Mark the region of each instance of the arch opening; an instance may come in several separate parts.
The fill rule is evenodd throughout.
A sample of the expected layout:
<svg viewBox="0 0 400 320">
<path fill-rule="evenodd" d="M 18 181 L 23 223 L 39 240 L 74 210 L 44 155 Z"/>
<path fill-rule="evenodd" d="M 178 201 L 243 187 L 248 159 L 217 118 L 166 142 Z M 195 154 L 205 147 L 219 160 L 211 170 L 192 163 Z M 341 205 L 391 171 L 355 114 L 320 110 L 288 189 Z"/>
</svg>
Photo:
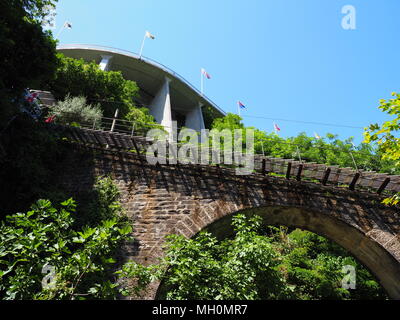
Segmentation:
<svg viewBox="0 0 400 320">
<path fill-rule="evenodd" d="M 371 272 L 392 299 L 400 299 L 400 266 L 398 262 L 388 251 L 375 241 L 356 228 L 340 220 L 312 210 L 298 207 L 272 206 L 262 206 L 264 207 L 251 208 L 233 212 L 206 226 L 203 230 L 210 232 L 220 240 L 229 237 L 233 236 L 234 231 L 231 225 L 232 217 L 238 213 L 242 213 L 249 217 L 255 215 L 262 217 L 264 226 L 285 226 L 291 228 L 297 228 L 309 231 L 326 238 L 334 242 L 346 250 Z"/>
<path fill-rule="evenodd" d="M 259 215 L 262 219 L 263 226 L 285 226 L 289 228 L 296 228 L 309 231 L 332 241 L 344 249 L 349 253 L 360 263 L 369 270 L 371 274 L 375 277 L 391 299 L 400 299 L 400 267 L 398 261 L 384 248 L 355 227 L 351 226 L 340 220 L 308 209 L 296 207 L 274 206 L 265 206 L 263 207 L 251 208 L 233 212 L 221 218 L 206 226 L 202 231 L 207 231 L 214 235 L 219 241 L 234 236 L 234 231 L 232 225 L 232 218 L 238 213 L 244 214 L 248 217 Z M 164 296 L 166 289 L 162 282 L 157 290 L 156 299 Z"/>
</svg>

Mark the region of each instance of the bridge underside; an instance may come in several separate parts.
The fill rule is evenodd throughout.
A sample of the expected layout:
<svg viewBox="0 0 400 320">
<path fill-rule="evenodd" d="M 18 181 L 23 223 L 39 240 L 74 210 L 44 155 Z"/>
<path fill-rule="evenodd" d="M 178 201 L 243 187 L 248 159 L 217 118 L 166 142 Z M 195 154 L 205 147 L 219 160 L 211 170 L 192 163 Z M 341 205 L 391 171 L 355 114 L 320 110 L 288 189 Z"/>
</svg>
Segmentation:
<svg viewBox="0 0 400 320">
<path fill-rule="evenodd" d="M 124 257 L 144 264 L 155 263 L 159 257 L 163 255 L 162 246 L 165 236 L 172 233 L 181 234 L 190 237 L 207 228 L 219 236 L 225 236 L 231 232 L 229 218 L 238 211 L 262 216 L 266 225 L 284 225 L 306 229 L 331 239 L 349 251 L 376 276 L 391 298 L 400 299 L 400 217 L 397 209 L 381 205 L 382 197 L 376 194 L 359 192 L 303 181 L 290 180 L 272 176 L 237 176 L 233 170 L 211 167 L 206 168 L 192 165 L 150 165 L 133 154 L 98 150 L 94 153 L 88 149 L 85 158 L 90 154 L 93 160 L 84 165 L 80 159 L 71 164 L 72 175 L 66 170 L 65 183 L 74 187 L 74 193 L 80 193 L 90 189 L 94 176 L 111 174 L 122 193 L 122 201 L 128 215 L 132 219 L 135 241 L 124 247 Z M 155 298 L 157 289 L 155 284 L 144 298 Z"/>
<path fill-rule="evenodd" d="M 102 70 L 113 71 L 121 71 L 125 79 L 135 81 L 140 89 L 139 96 L 136 100 L 137 105 L 147 107 L 158 123 L 162 124 L 167 131 L 173 132 L 173 121 L 177 121 L 178 126 L 184 126 L 199 131 L 205 128 L 203 116 L 203 107 L 210 107 L 215 115 L 223 116 L 224 112 L 193 87 L 185 80 L 175 73 L 165 67 L 147 59 L 128 52 L 123 52 L 117 49 L 86 45 L 64 45 L 57 48 L 58 52 L 63 53 L 65 56 L 78 59 L 82 59 L 88 62 L 94 61 L 98 64 Z"/>
</svg>

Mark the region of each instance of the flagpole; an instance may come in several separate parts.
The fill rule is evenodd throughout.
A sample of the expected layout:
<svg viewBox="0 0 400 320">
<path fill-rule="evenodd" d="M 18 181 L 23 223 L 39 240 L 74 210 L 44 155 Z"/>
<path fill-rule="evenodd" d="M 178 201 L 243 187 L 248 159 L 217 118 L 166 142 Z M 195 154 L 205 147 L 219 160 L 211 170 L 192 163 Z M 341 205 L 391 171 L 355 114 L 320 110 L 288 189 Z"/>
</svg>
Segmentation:
<svg viewBox="0 0 400 320">
<path fill-rule="evenodd" d="M 146 38 L 146 33 L 145 33 L 142 43 L 139 56 L 139 59 L 141 59 L 144 46 L 144 45 Z"/>
<path fill-rule="evenodd" d="M 203 84 L 204 80 L 204 77 L 203 70 L 201 70 L 201 93 L 203 96 L 204 92 L 204 82 Z"/>
<path fill-rule="evenodd" d="M 238 101 L 237 105 L 238 109 L 238 115 L 241 116 L 240 110 L 240 106 Z"/>
<path fill-rule="evenodd" d="M 61 28 L 58 33 L 56 37 L 54 38 L 57 40 L 61 34 L 62 32 L 65 28 L 65 26 L 68 20 L 66 20 Z"/>
</svg>

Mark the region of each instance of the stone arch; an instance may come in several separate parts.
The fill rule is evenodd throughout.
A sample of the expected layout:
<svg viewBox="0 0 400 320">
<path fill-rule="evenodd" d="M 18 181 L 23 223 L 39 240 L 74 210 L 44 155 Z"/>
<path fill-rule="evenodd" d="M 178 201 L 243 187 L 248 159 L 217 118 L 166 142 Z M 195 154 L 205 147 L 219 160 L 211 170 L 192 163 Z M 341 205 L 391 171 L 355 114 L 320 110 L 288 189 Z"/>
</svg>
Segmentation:
<svg viewBox="0 0 400 320">
<path fill-rule="evenodd" d="M 389 207 L 382 204 L 384 197 L 370 192 L 350 190 L 344 187 L 327 186 L 307 181 L 299 181 L 273 176 L 250 175 L 242 177 L 236 175 L 234 170 L 227 170 L 186 166 L 149 166 L 124 154 L 115 155 L 98 153 L 94 155 L 94 168 L 88 164 L 89 168 L 82 168 L 82 175 L 66 176 L 67 184 L 78 188 L 75 192 L 88 189 L 95 168 L 96 175 L 105 175 L 111 173 L 122 194 L 121 200 L 132 223 L 136 243 L 124 247 L 124 257 L 144 264 L 155 263 L 163 254 L 162 246 L 166 235 L 173 233 L 192 237 L 201 230 L 229 230 L 231 216 L 237 212 L 262 215 L 266 224 L 281 224 L 306 229 L 331 239 L 349 251 L 377 277 L 392 299 L 400 299 L 400 214 L 399 207 Z M 153 299 L 157 289 L 155 285 L 145 297 Z"/>
<path fill-rule="evenodd" d="M 398 261 L 379 243 L 356 228 L 338 219 L 304 207 L 278 206 L 261 206 L 263 207 L 250 208 L 230 213 L 206 226 L 203 230 L 209 231 L 220 239 L 227 237 L 233 234 L 233 230 L 231 226 L 231 218 L 237 213 L 245 213 L 247 216 L 258 215 L 262 217 L 264 225 L 283 225 L 289 227 L 299 228 L 310 231 L 333 241 L 347 250 L 358 260 L 371 271 L 371 272 L 379 281 L 390 297 L 394 299 L 400 299 L 400 266 Z"/>
</svg>

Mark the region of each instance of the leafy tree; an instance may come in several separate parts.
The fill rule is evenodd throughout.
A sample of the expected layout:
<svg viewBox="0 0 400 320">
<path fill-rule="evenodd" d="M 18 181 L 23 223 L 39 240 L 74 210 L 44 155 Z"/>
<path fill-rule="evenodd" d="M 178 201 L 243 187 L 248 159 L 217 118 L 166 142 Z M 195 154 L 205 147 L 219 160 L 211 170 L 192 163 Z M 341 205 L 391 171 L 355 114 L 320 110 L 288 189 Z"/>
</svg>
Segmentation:
<svg viewBox="0 0 400 320">
<path fill-rule="evenodd" d="M 238 129 L 243 130 L 242 135 L 245 136 L 245 130 L 251 129 L 254 133 L 254 148 L 256 153 L 273 157 L 290 158 L 312 162 L 323 163 L 329 165 L 338 165 L 342 167 L 350 167 L 372 171 L 383 172 L 394 174 L 400 174 L 400 167 L 396 168 L 392 158 L 382 157 L 383 151 L 367 143 L 362 143 L 356 147 L 353 143 L 353 138 L 349 138 L 343 141 L 338 139 L 337 135 L 328 133 L 325 138 L 317 139 L 314 137 L 309 137 L 304 133 L 300 133 L 295 137 L 283 138 L 274 133 L 268 133 L 257 129 L 253 127 L 245 127 L 241 122 L 241 118 L 237 115 L 229 113 L 224 117 L 213 120 L 212 128 L 221 131 L 225 129 L 233 130 Z"/>
<path fill-rule="evenodd" d="M 342 248 L 334 243 L 322 237 L 310 232 L 298 229 L 288 232 L 288 228 L 271 228 L 272 232 L 273 241 L 277 249 L 283 256 L 283 262 L 280 267 L 285 274 L 289 283 L 295 286 L 294 292 L 297 299 L 384 299 L 388 297 L 378 283 L 369 272 Z M 343 266 L 354 266 L 356 273 L 356 290 L 346 289 L 341 288 L 341 281 L 344 275 L 342 271 Z"/>
<path fill-rule="evenodd" d="M 87 63 L 82 59 L 75 59 L 58 54 L 58 56 L 61 62 L 61 66 L 57 70 L 55 80 L 49 83 L 48 89 L 54 94 L 57 99 L 65 99 L 67 95 L 74 96 L 84 96 L 91 103 L 99 103 L 103 112 L 105 117 L 113 117 L 116 109 L 119 109 L 119 115 L 124 118 L 130 113 L 130 121 L 144 116 L 139 109 L 135 109 L 134 99 L 138 96 L 139 89 L 134 81 L 125 80 L 120 71 L 104 71 L 100 69 L 99 65 L 94 62 Z"/>
<path fill-rule="evenodd" d="M 0 124 L 4 124 L 17 109 L 13 103 L 13 100 L 21 96 L 25 88 L 41 87 L 52 78 L 56 69 L 58 62 L 56 55 L 56 43 L 51 37 L 50 33 L 42 31 L 41 20 L 46 13 L 46 7 L 54 5 L 55 1 L 45 0 L 9 0 L 11 1 L 0 1 L 0 56 L 2 57 L 0 61 L 0 94 L 2 98 L 0 108 Z"/>
<path fill-rule="evenodd" d="M 360 265 L 341 248 L 325 239 L 309 232 L 296 229 L 288 234 L 286 229 L 271 227 L 267 230 L 261 228 L 261 218 L 257 216 L 247 218 L 240 213 L 231 220 L 236 234 L 233 238 L 220 241 L 210 234 L 203 232 L 193 239 L 187 239 L 183 236 L 169 235 L 166 246 L 166 255 L 159 264 L 146 267 L 134 262 L 127 263 L 119 273 L 125 279 L 134 278 L 133 286 L 126 285 L 125 294 L 139 294 L 154 280 L 162 281 L 162 296 L 168 299 L 202 299 L 206 300 L 233 299 L 247 300 L 264 299 L 385 299 L 386 295 L 367 270 Z M 357 271 L 357 289 L 353 291 L 340 287 L 344 275 L 341 268 L 345 265 L 354 265 Z"/>
<path fill-rule="evenodd" d="M 242 119 L 241 117 L 237 115 L 232 113 L 229 113 L 224 117 L 214 119 L 213 123 L 212 124 L 212 129 L 215 129 L 221 131 L 225 129 L 233 130 L 238 129 L 243 129 L 244 125 L 241 123 Z"/>
<path fill-rule="evenodd" d="M 143 287 L 156 276 L 163 280 L 166 287 L 166 298 L 178 300 L 187 299 L 207 299 L 211 300 L 232 299 L 260 299 L 289 297 L 290 293 L 283 277 L 277 270 L 280 261 L 269 239 L 258 234 L 262 219 L 258 217 L 251 218 L 248 223 L 244 215 L 239 215 L 234 218 L 233 222 L 236 232 L 236 237 L 231 240 L 226 240 L 220 243 L 211 234 L 203 232 L 194 239 L 187 239 L 183 236 L 173 235 L 168 237 L 166 257 L 158 267 L 152 266 L 145 268 L 133 262 L 125 266 L 122 275 L 127 278 L 136 277 Z M 154 277 L 149 276 L 149 270 L 154 271 Z M 138 292 L 136 287 L 133 292 Z"/>
<path fill-rule="evenodd" d="M 148 130 L 153 129 L 159 129 L 163 130 L 165 128 L 157 123 L 156 123 L 153 116 L 149 114 L 149 109 L 144 107 L 140 108 L 132 108 L 126 116 L 127 121 L 133 121 L 135 126 L 134 129 L 135 133 L 145 135 Z"/>
<path fill-rule="evenodd" d="M 10 4 L 10 6 L 21 5 L 24 9 L 28 18 L 32 20 L 38 21 L 41 22 L 44 20 L 47 15 L 50 9 L 55 8 L 55 4 L 59 1 L 57 0 L 9 0 Z"/>
<path fill-rule="evenodd" d="M 365 135 L 365 143 L 377 143 L 383 159 L 391 161 L 395 167 L 400 168 L 400 139 L 398 136 L 398 132 L 400 129 L 400 94 L 392 93 L 393 98 L 388 100 L 381 99 L 379 109 L 393 117 L 393 119 L 385 122 L 381 125 L 377 124 L 373 124 L 366 128 L 364 135 Z M 385 203 L 396 205 L 400 202 L 400 192 L 391 198 L 385 200 Z"/>
<path fill-rule="evenodd" d="M 0 219 L 13 212 L 25 212 L 37 199 L 44 198 L 53 200 L 52 194 L 58 193 L 59 189 L 56 184 L 57 176 L 55 173 L 65 169 L 64 165 L 71 153 L 71 148 L 60 141 L 46 130 L 44 122 L 34 122 L 29 116 L 21 115 L 15 119 L 1 136 L 1 145 L 5 153 L 0 159 Z M 63 196 L 62 199 L 66 199 L 69 196 Z M 58 196 L 57 200 L 61 201 Z"/>
<path fill-rule="evenodd" d="M 26 213 L 20 213 L 9 216 L 0 225 L 0 298 L 5 299 L 72 299 L 115 298 L 118 292 L 117 285 L 110 276 L 115 266 L 114 254 L 116 250 L 124 239 L 131 233 L 131 228 L 118 216 L 122 209 L 116 201 L 115 187 L 111 186 L 108 179 L 100 179 L 97 185 L 99 192 L 99 202 L 97 208 L 101 215 L 97 219 L 97 224 L 93 219 L 90 226 L 84 226 L 76 225 L 73 215 L 76 207 L 75 202 L 71 199 L 61 203 L 60 208 L 54 208 L 49 200 L 40 200 Z M 46 275 L 49 270 L 50 274 Z"/>
</svg>

